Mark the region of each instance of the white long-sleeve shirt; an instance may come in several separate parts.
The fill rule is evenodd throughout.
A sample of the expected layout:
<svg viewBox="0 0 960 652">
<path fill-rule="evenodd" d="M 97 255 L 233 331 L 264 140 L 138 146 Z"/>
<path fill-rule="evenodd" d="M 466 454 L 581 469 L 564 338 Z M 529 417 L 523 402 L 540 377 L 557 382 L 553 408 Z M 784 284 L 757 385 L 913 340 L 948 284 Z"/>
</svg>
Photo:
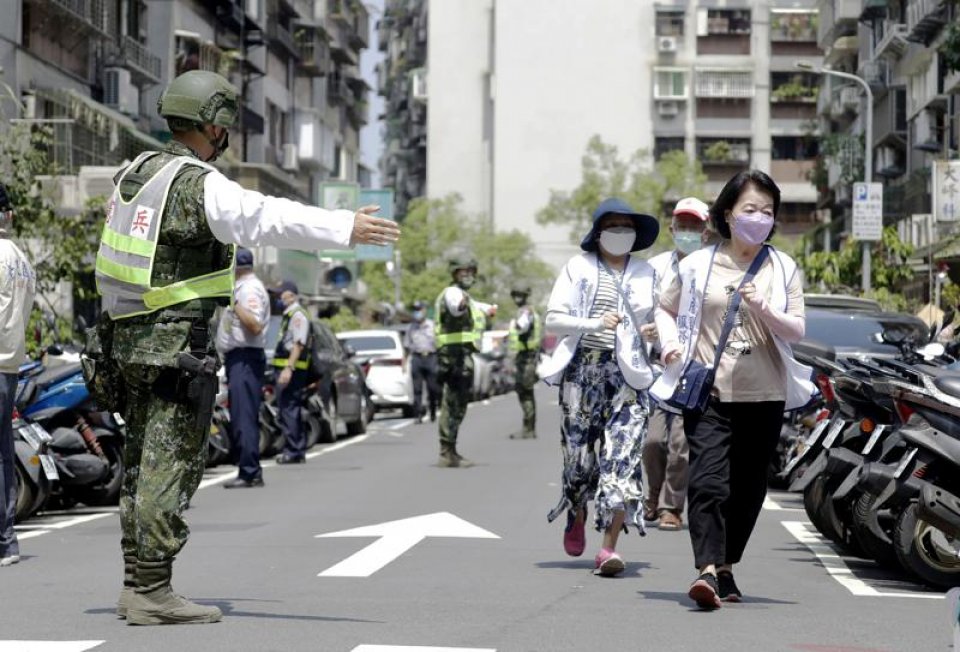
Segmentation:
<svg viewBox="0 0 960 652">
<path fill-rule="evenodd" d="M 27 258 L 11 240 L 2 237 L 0 241 L 0 373 L 17 373 L 25 357 L 25 333 L 33 303 L 36 286 L 36 276 Z"/>
<path fill-rule="evenodd" d="M 271 246 L 287 249 L 349 248 L 354 224 L 354 212 L 349 210 L 329 210 L 300 203 L 292 200 L 264 195 L 256 191 L 246 189 L 216 170 L 212 170 L 204 177 L 204 205 L 207 221 L 213 235 L 222 242 L 248 246 Z"/>
</svg>

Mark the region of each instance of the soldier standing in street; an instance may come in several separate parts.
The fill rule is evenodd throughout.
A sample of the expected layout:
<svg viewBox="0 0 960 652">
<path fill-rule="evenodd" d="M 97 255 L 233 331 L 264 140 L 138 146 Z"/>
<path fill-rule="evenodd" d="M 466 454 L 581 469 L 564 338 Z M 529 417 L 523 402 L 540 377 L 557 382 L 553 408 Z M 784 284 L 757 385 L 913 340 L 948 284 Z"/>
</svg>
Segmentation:
<svg viewBox="0 0 960 652">
<path fill-rule="evenodd" d="M 647 482 L 644 503 L 644 520 L 651 523 L 659 521 L 658 526 L 661 531 L 679 531 L 682 526 L 682 516 L 687 492 L 689 457 L 689 449 L 684 431 L 682 414 L 651 397 L 653 405 L 647 434 L 642 445 L 643 474 Z M 702 247 L 709 216 L 709 208 L 702 200 L 690 197 L 679 201 L 674 209 L 670 229 L 675 249 L 653 256 L 648 262 L 655 270 L 658 293 L 670 287 L 677 275 L 679 262 L 688 254 Z M 652 355 L 651 359 L 658 359 L 659 355 Z"/>
<path fill-rule="evenodd" d="M 468 467 L 474 464 L 459 454 L 456 447 L 459 427 L 465 416 L 474 381 L 474 367 L 473 354 L 477 351 L 486 323 L 486 317 L 496 315 L 496 306 L 475 301 L 467 292 L 474 284 L 477 271 L 477 261 L 464 257 L 455 257 L 448 261 L 453 283 L 440 294 L 436 301 L 436 344 L 438 348 L 439 376 L 442 389 L 441 408 L 439 424 L 440 452 L 438 467 Z"/>
<path fill-rule="evenodd" d="M 234 125 L 239 109 L 237 90 L 219 74 L 192 70 L 172 80 L 157 106 L 174 135 L 162 152 L 144 152 L 115 178 L 116 188 L 110 201 L 96 264 L 96 281 L 103 300 L 103 315 L 87 342 L 85 370 L 89 385 L 101 409 L 121 412 L 127 423 L 124 457 L 125 472 L 120 507 L 125 578 L 116 613 L 133 625 L 219 622 L 222 612 L 216 607 L 196 604 L 174 593 L 171 587 L 172 562 L 188 539 L 189 529 L 181 515 L 201 480 L 216 386 L 216 363 L 209 328 L 214 310 L 233 295 L 234 244 L 303 249 L 353 246 L 360 243 L 386 245 L 400 235 L 394 223 L 370 216 L 378 207 L 363 207 L 358 212 L 325 210 L 243 189 L 209 164 L 228 148 L 228 129 Z"/>
<path fill-rule="evenodd" d="M 274 460 L 279 464 L 305 463 L 306 437 L 303 429 L 301 407 L 303 401 L 302 392 L 307 383 L 308 370 L 312 353 L 312 341 L 309 315 L 299 302 L 299 290 L 294 282 L 287 280 L 279 286 L 280 300 L 285 305 L 273 365 L 280 370 L 277 378 L 279 421 L 284 437 L 284 451 Z"/>
<path fill-rule="evenodd" d="M 427 387 L 429 414 L 430 421 L 435 422 L 439 391 L 437 383 L 438 365 L 437 361 L 435 323 L 426 317 L 426 303 L 418 299 L 413 305 L 412 322 L 404 335 L 403 345 L 410 357 L 410 364 L 414 396 L 415 416 L 421 424 L 426 420 L 426 411 L 422 403 L 423 384 Z"/>
<path fill-rule="evenodd" d="M 234 449 L 238 451 L 238 477 L 223 484 L 226 489 L 264 486 L 259 451 L 259 418 L 266 361 L 264 351 L 266 330 L 270 315 L 270 299 L 263 284 L 253 271 L 253 254 L 249 249 L 240 248 L 236 256 L 236 278 L 233 299 L 233 306 L 224 310 L 217 335 L 217 348 L 224 356 L 229 395 L 230 433 Z"/>
<path fill-rule="evenodd" d="M 518 308 L 517 316 L 511 321 L 509 333 L 509 343 L 511 351 L 515 354 L 516 390 L 523 414 L 523 426 L 521 431 L 510 435 L 510 439 L 523 439 L 536 438 L 536 409 L 534 391 L 538 376 L 536 371 L 542 337 L 542 329 L 539 317 L 534 309 L 528 303 L 530 288 L 524 284 L 512 287 L 511 296 Z"/>
<path fill-rule="evenodd" d="M 14 434 L 12 428 L 14 401 L 17 390 L 19 368 L 25 357 L 25 333 L 33 303 L 36 286 L 36 275 L 25 255 L 10 238 L 12 232 L 13 210 L 4 185 L 0 184 L 0 352 L 0 568 L 20 562 L 19 544 L 14 527 L 17 497 L 17 485 L 15 475 Z"/>
</svg>

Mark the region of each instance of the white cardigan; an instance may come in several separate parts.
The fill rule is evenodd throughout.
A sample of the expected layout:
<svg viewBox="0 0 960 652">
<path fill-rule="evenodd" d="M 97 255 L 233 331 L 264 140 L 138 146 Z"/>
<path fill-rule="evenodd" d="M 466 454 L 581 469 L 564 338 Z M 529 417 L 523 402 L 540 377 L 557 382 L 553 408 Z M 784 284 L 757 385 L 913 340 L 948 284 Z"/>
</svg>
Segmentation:
<svg viewBox="0 0 960 652">
<path fill-rule="evenodd" d="M 679 311 L 676 320 L 676 328 L 683 353 L 680 361 L 667 366 L 664 372 L 650 390 L 652 395 L 660 400 L 668 400 L 673 394 L 681 371 L 693 354 L 696 339 L 699 334 L 704 295 L 717 246 L 713 246 L 698 250 L 686 256 L 679 264 L 679 274 L 682 284 Z M 818 392 L 811 379 L 813 369 L 796 361 L 788 344 L 771 330 L 771 335 L 781 357 L 787 380 L 785 410 L 797 409 L 807 405 Z M 786 313 L 788 307 L 787 288 L 797 271 L 797 265 L 789 255 L 771 247 L 770 252 L 775 274 L 770 305 Z M 665 311 L 658 313 L 658 328 L 663 339 L 667 329 L 659 326 L 663 320 L 659 318 Z"/>
<path fill-rule="evenodd" d="M 551 356 L 545 357 L 538 366 L 538 375 L 549 384 L 559 384 L 564 370 L 573 358 L 583 333 L 603 330 L 599 320 L 589 319 L 599 283 L 599 263 L 597 253 L 584 253 L 569 259 L 555 283 L 549 300 L 546 331 L 564 335 Z M 655 272 L 648 262 L 628 256 L 621 287 L 630 299 L 630 309 L 626 309 L 620 292 L 618 292 L 618 310 L 623 318 L 616 330 L 615 351 L 619 367 L 627 383 L 635 389 L 646 389 L 653 383 L 654 372 L 648 364 L 644 350 L 646 346 L 633 322 L 633 315 L 644 323 L 651 322 L 657 299 L 655 291 Z M 572 328 L 551 328 L 551 314 L 561 317 L 573 317 L 579 324 Z"/>
</svg>

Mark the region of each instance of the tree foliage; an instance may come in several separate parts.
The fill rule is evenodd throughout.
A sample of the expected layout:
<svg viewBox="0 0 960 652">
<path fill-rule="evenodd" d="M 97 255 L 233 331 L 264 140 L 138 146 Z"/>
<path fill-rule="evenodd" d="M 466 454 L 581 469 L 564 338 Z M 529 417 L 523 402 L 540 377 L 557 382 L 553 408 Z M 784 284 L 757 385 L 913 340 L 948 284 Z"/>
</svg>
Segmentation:
<svg viewBox="0 0 960 652">
<path fill-rule="evenodd" d="M 13 125 L 5 132 L 0 147 L 0 175 L 7 187 L 15 210 L 14 237 L 34 268 L 37 278 L 37 304 L 43 311 L 54 313 L 55 319 L 65 319 L 71 316 L 58 315 L 53 297 L 61 288 L 60 282 L 71 283 L 75 299 L 88 300 L 97 296 L 92 279 L 96 253 L 105 215 L 103 199 L 91 200 L 79 214 L 70 215 L 59 212 L 52 199 L 52 189 L 60 172 L 51 163 L 47 155 L 50 139 L 48 131 L 23 125 Z"/>
<path fill-rule="evenodd" d="M 903 283 L 912 279 L 915 272 L 905 263 L 914 250 L 911 244 L 901 241 L 894 227 L 885 227 L 880 241 L 871 246 L 871 286 L 874 290 L 870 297 L 879 300 L 887 309 L 903 310 L 907 308 L 906 302 L 898 291 Z M 831 252 L 818 251 L 798 257 L 808 288 L 818 287 L 827 292 L 858 295 L 861 284 L 862 256 L 861 243 L 849 238 L 839 251 Z"/>
<path fill-rule="evenodd" d="M 537 221 L 541 224 L 569 225 L 571 241 L 578 242 L 589 228 L 592 212 L 603 199 L 610 197 L 621 197 L 637 210 L 659 217 L 663 214 L 666 203 L 687 196 L 703 196 L 707 178 L 698 160 L 691 161 L 683 151 L 666 152 L 658 161 L 653 161 L 650 152 L 641 148 L 624 160 L 615 145 L 605 143 L 597 134 L 590 140 L 582 160 L 582 179 L 580 185 L 570 191 L 551 190 L 548 204 L 537 213 Z"/>
<path fill-rule="evenodd" d="M 535 255 L 533 242 L 527 234 L 514 230 L 498 233 L 489 221 L 480 216 L 469 215 L 462 209 L 460 197 L 450 196 L 441 200 L 417 200 L 412 203 L 403 224 L 403 235 L 398 243 L 401 262 L 401 301 L 406 306 L 419 299 L 431 305 L 442 290 L 450 284 L 451 278 L 447 265 L 448 258 L 455 253 L 465 253 L 478 260 L 478 279 L 470 294 L 481 301 L 508 306 L 511 284 L 519 280 L 532 286 L 534 299 L 545 300 L 553 278 L 552 269 Z M 387 275 L 384 264 L 364 263 L 361 274 L 372 300 L 393 303 L 395 282 Z"/>
</svg>

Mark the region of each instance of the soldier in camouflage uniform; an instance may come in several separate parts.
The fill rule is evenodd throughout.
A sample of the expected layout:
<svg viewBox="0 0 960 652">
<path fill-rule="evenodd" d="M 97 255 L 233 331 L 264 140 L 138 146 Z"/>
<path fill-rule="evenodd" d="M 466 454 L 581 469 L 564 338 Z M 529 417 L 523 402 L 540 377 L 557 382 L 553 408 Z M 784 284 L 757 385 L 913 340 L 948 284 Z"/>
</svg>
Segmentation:
<svg viewBox="0 0 960 652">
<path fill-rule="evenodd" d="M 182 514 L 201 480 L 216 384 L 216 365 L 209 326 L 215 309 L 233 294 L 234 244 L 298 248 L 348 247 L 359 243 L 388 244 L 400 235 L 393 223 L 370 216 L 379 207 L 364 207 L 357 211 L 329 211 L 245 190 L 209 165 L 228 147 L 228 128 L 233 126 L 239 109 L 236 89 L 215 72 L 191 71 L 173 79 L 157 106 L 173 132 L 173 140 L 160 152 L 144 152 L 116 177 L 96 264 L 97 286 L 103 298 L 103 314 L 88 341 L 84 362 L 89 387 L 102 407 L 122 413 L 128 425 L 124 456 L 125 472 L 120 507 L 125 578 L 116 613 L 131 624 L 211 623 L 222 618 L 217 607 L 197 605 L 173 593 L 170 584 L 173 559 L 187 541 L 189 530 Z"/>
<path fill-rule="evenodd" d="M 477 302 L 467 294 L 476 279 L 477 261 L 466 257 L 454 257 L 448 262 L 454 283 L 440 294 L 436 301 L 436 344 L 438 351 L 438 378 L 442 387 L 441 408 L 439 419 L 440 454 L 438 463 L 439 467 L 469 467 L 473 464 L 458 453 L 456 446 L 459 427 L 466 413 L 474 381 L 474 367 L 473 354 L 478 350 L 481 336 L 486 324 L 486 317 L 496 314 L 496 306 Z"/>
<path fill-rule="evenodd" d="M 511 296 L 518 308 L 517 316 L 510 322 L 509 341 L 510 349 L 515 355 L 516 390 L 523 414 L 523 426 L 521 431 L 510 435 L 510 439 L 527 439 L 536 437 L 536 408 L 534 394 L 534 388 L 538 379 L 537 366 L 542 335 L 542 330 L 539 317 L 534 309 L 528 303 L 530 288 L 524 284 L 512 287 Z"/>
</svg>

